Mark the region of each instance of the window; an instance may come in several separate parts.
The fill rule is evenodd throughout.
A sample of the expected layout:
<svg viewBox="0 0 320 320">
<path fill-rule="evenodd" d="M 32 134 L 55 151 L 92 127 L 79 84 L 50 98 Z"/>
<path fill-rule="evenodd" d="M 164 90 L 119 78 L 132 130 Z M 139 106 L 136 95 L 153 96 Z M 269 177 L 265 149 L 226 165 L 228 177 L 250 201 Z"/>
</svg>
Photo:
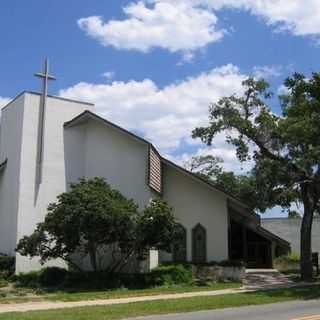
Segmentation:
<svg viewBox="0 0 320 320">
<path fill-rule="evenodd" d="M 176 262 L 186 262 L 187 260 L 187 232 L 184 226 L 180 224 L 179 223 L 178 232 L 179 236 L 176 242 L 173 247 L 173 261 Z"/>
<path fill-rule="evenodd" d="M 206 237 L 206 229 L 200 224 L 198 224 L 193 228 L 192 233 L 192 259 L 193 263 L 203 263 L 207 262 L 207 258 Z"/>
</svg>

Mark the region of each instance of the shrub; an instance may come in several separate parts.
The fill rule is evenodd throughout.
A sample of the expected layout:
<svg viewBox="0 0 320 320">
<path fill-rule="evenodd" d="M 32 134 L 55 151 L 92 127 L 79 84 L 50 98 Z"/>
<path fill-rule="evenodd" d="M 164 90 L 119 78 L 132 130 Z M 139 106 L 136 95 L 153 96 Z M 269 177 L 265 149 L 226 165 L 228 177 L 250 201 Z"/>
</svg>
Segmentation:
<svg viewBox="0 0 320 320">
<path fill-rule="evenodd" d="M 1 279 L 0 277 L 0 288 L 5 287 L 9 284 L 8 283 L 5 279 Z"/>
<path fill-rule="evenodd" d="M 150 284 L 159 286 L 160 285 L 184 284 L 191 283 L 193 279 L 192 274 L 192 269 L 191 265 L 173 264 L 169 264 L 167 265 L 162 265 L 152 270 L 149 276 L 149 280 Z"/>
<path fill-rule="evenodd" d="M 280 256 L 274 259 L 274 263 L 277 264 L 288 264 L 293 263 L 295 264 L 300 262 L 300 256 L 298 254 L 293 252 L 288 255 L 286 255 Z"/>
<path fill-rule="evenodd" d="M 4 275 L 7 277 L 9 277 L 14 274 L 15 270 L 15 259 L 14 257 L 0 254 L 0 274 Z"/>
<path fill-rule="evenodd" d="M 39 283 L 41 286 L 48 287 L 52 287 L 61 285 L 65 280 L 66 277 L 68 273 L 69 272 L 65 269 L 57 267 L 49 267 L 42 270 L 41 271 L 39 275 Z"/>
<path fill-rule="evenodd" d="M 16 284 L 16 286 L 21 287 L 29 287 L 34 288 L 39 287 L 40 283 L 39 284 L 39 279 L 41 271 L 34 271 L 30 272 L 24 273 L 19 273 L 19 274 L 14 276 L 14 280 Z"/>
<path fill-rule="evenodd" d="M 66 288 L 89 289 L 118 288 L 122 286 L 121 282 L 119 279 L 118 275 L 114 275 L 106 272 L 85 272 L 75 271 L 73 272 L 68 272 L 63 285 Z"/>
</svg>

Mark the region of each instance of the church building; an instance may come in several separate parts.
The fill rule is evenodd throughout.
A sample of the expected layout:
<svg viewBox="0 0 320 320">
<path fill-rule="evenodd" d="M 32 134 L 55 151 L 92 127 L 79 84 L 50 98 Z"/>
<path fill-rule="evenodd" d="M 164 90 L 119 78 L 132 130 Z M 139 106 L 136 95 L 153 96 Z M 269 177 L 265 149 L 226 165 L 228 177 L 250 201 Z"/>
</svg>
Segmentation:
<svg viewBox="0 0 320 320">
<path fill-rule="evenodd" d="M 185 235 L 180 248 L 171 254 L 160 252 L 153 256 L 153 265 L 166 261 L 185 261 L 197 263 L 227 260 L 244 260 L 250 267 L 272 267 L 272 258 L 290 250 L 290 244 L 264 228 L 260 224 L 260 217 L 231 195 L 217 189 L 213 185 L 161 156 L 151 143 L 103 118 L 94 113 L 94 106 L 88 103 L 47 95 L 47 82 L 51 79 L 46 68 L 44 74 L 37 74 L 44 79 L 44 93 L 23 92 L 2 109 L 0 132 L 0 254 L 16 255 L 16 272 L 26 272 L 40 268 L 39 260 L 20 256 L 15 251 L 16 244 L 23 236 L 31 234 L 39 222 L 43 221 L 48 204 L 55 201 L 57 195 L 67 190 L 70 183 L 82 178 L 104 177 L 109 184 L 125 196 L 134 200 L 141 209 L 149 203 L 150 199 L 160 197 L 168 202 L 182 227 Z"/>
</svg>

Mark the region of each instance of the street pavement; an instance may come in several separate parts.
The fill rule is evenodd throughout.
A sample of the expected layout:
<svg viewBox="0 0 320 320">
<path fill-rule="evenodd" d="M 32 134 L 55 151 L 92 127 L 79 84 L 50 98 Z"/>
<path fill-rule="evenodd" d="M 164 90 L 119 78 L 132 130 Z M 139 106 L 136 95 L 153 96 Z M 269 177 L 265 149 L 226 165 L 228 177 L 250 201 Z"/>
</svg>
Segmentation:
<svg viewBox="0 0 320 320">
<path fill-rule="evenodd" d="M 320 320 L 320 300 L 311 300 L 309 301 L 298 301 L 283 303 L 235 308 L 231 308 L 219 310 L 203 311 L 197 312 L 176 314 L 172 315 L 154 316 L 134 318 L 134 320 Z"/>
</svg>

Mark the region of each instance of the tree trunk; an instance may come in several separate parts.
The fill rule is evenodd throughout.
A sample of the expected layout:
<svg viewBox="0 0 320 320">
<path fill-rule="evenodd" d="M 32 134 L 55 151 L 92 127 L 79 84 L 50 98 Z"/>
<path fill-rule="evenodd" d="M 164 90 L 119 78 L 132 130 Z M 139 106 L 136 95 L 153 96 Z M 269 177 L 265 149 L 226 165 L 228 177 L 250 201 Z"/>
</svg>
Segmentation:
<svg viewBox="0 0 320 320">
<path fill-rule="evenodd" d="M 96 252 L 96 248 L 94 244 L 89 243 L 88 245 L 88 249 L 91 265 L 93 269 L 94 272 L 97 272 L 97 261 Z"/>
<path fill-rule="evenodd" d="M 307 186 L 302 186 L 302 198 L 304 206 L 304 212 L 302 220 L 301 228 L 300 233 L 301 238 L 300 247 L 300 260 L 301 276 L 302 280 L 307 281 L 311 281 L 313 277 L 312 252 L 312 227 L 314 211 L 314 202 L 311 196 Z"/>
</svg>

